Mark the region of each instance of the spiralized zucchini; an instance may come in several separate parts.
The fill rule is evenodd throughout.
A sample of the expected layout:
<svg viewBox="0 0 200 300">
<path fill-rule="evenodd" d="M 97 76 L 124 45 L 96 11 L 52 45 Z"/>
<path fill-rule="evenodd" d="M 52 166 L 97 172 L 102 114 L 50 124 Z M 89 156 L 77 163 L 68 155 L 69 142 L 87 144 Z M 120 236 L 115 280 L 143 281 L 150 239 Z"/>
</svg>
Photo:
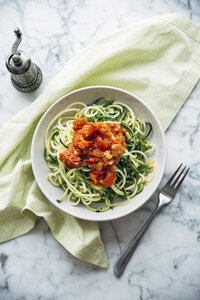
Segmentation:
<svg viewBox="0 0 200 300">
<path fill-rule="evenodd" d="M 55 116 L 47 128 L 45 136 L 45 144 L 44 157 L 51 171 L 48 175 L 47 178 L 52 184 L 63 189 L 64 193 L 62 197 L 56 201 L 61 202 L 65 197 L 69 203 L 74 206 L 81 204 L 85 205 L 88 209 L 97 212 L 103 212 L 116 206 L 126 205 L 134 196 L 142 191 L 145 185 L 151 181 L 155 172 L 155 161 L 148 158 L 150 154 L 154 151 L 154 146 L 150 144 L 149 137 L 152 131 L 152 127 L 150 123 L 140 120 L 127 105 L 119 102 L 115 102 L 111 99 L 101 97 L 88 106 L 81 102 L 77 102 L 67 106 L 65 110 Z M 86 167 L 82 167 L 71 169 L 67 169 L 65 165 L 59 160 L 59 153 L 69 146 L 72 141 L 73 135 L 73 120 L 86 117 L 91 122 L 120 122 L 122 127 L 124 127 L 128 133 L 125 139 L 127 146 L 125 152 L 119 160 L 117 166 L 115 183 L 111 187 L 107 188 L 98 185 L 94 185 L 90 179 L 89 173 L 90 169 Z M 151 178 L 147 175 L 152 172 Z M 98 102 L 104 102 L 101 104 Z"/>
</svg>

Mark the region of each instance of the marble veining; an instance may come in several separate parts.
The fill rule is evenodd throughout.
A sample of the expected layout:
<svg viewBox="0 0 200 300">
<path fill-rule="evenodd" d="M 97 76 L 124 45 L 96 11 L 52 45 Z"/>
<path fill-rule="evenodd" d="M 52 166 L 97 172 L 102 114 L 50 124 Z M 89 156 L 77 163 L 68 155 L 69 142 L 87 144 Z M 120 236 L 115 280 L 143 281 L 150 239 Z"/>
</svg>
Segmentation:
<svg viewBox="0 0 200 300">
<path fill-rule="evenodd" d="M 200 92 L 200 82 L 198 84 L 166 133 L 167 143 L 167 167 L 161 186 L 165 183 L 175 168 L 182 162 L 190 167 L 190 173 L 180 191 L 172 203 L 161 211 L 151 225 L 131 260 L 124 274 L 120 279 L 116 279 L 113 274 L 113 264 L 118 255 L 144 222 L 155 206 L 158 193 L 146 204 L 139 210 L 125 218 L 100 224 L 100 230 L 110 262 L 110 268 L 106 271 L 75 258 L 69 253 L 53 238 L 48 227 L 44 221 L 39 218 L 35 228 L 24 236 L 0 245 L 0 300 L 72 300 L 80 299 L 133 300 L 200 300 L 200 201 L 199 196 L 200 180 L 200 156 L 199 151 L 200 129 L 200 112 L 199 108 Z M 126 0 L 60 0 L 56 1 L 50 0 L 0 0 L 0 26 L 1 30 L 0 41 L 1 60 L 0 69 L 0 127 L 15 114 L 34 100 L 46 85 L 71 57 L 94 39 L 110 33 L 124 26 L 136 23 L 146 18 L 167 13 L 180 13 L 194 21 L 200 23 L 200 0 L 142 0 L 138 1 Z M 23 31 L 23 41 L 19 48 L 29 53 L 33 61 L 41 67 L 44 77 L 41 87 L 36 91 L 28 95 L 21 94 L 13 88 L 4 61 L 9 52 L 14 39 L 13 29 L 16 25 Z"/>
</svg>

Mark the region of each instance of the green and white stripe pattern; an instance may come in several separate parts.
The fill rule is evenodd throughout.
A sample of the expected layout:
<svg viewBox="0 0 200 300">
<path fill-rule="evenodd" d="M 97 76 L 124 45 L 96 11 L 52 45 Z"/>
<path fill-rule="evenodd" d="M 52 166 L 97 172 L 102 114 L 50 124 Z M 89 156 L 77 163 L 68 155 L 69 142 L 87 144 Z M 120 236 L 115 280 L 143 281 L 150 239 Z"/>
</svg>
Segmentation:
<svg viewBox="0 0 200 300">
<path fill-rule="evenodd" d="M 142 191 L 145 184 L 149 183 L 154 175 L 155 167 L 155 162 L 152 160 L 149 161 L 148 157 L 154 150 L 154 146 L 150 144 L 149 137 L 152 130 L 151 124 L 140 120 L 126 104 L 115 102 L 111 99 L 103 98 L 96 99 L 90 106 L 80 102 L 73 103 L 55 117 L 49 125 L 46 131 L 45 140 L 45 147 L 44 156 L 51 171 L 46 178 L 54 185 L 61 187 L 64 191 L 63 196 L 56 201 L 60 202 L 66 199 L 71 205 L 75 206 L 81 204 L 85 205 L 89 209 L 96 212 L 103 212 L 116 206 L 126 205 L 134 196 Z M 72 141 L 73 135 L 73 120 L 86 117 L 91 122 L 119 122 L 126 129 L 127 133 L 125 139 L 127 146 L 125 152 L 121 157 L 117 165 L 116 176 L 115 183 L 109 188 L 105 188 L 101 186 L 95 185 L 91 182 L 89 174 L 90 169 L 86 167 L 80 167 L 69 170 L 63 163 L 59 161 L 59 153 L 69 146 Z M 147 177 L 150 172 L 152 172 L 151 178 Z"/>
</svg>

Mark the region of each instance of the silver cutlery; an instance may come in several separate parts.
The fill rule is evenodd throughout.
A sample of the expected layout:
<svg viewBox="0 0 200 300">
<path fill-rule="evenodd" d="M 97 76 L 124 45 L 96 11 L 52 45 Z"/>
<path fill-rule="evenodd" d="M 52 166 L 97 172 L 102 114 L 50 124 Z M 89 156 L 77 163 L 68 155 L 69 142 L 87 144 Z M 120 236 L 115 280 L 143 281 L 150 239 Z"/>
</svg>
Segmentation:
<svg viewBox="0 0 200 300">
<path fill-rule="evenodd" d="M 169 180 L 160 192 L 159 195 L 159 199 L 158 203 L 156 207 L 146 222 L 136 235 L 125 248 L 117 259 L 114 266 L 114 273 L 116 277 L 120 277 L 121 276 L 131 257 L 138 245 L 142 237 L 149 226 L 154 217 L 161 208 L 171 202 L 175 196 L 184 180 L 189 170 L 190 169 L 185 166 L 181 171 L 182 164 L 181 164 L 171 177 Z"/>
</svg>

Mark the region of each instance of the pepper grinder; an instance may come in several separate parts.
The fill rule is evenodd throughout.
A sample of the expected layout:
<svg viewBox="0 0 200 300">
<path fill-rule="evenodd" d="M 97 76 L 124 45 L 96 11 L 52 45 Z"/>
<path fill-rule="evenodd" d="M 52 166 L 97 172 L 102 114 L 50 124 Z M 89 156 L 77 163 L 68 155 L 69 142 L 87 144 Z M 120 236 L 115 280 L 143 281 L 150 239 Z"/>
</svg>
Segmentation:
<svg viewBox="0 0 200 300">
<path fill-rule="evenodd" d="M 17 49 L 22 40 L 22 35 L 21 31 L 17 28 L 16 29 L 15 27 L 14 32 L 16 36 L 16 40 L 13 45 L 11 50 L 11 54 L 7 57 L 6 64 L 6 66 L 8 70 L 11 74 L 11 81 L 13 85 L 18 91 L 26 93 L 27 92 L 31 92 L 37 89 L 40 85 L 42 81 L 42 74 L 41 70 L 36 64 L 32 62 L 29 55 L 23 51 Z"/>
</svg>

